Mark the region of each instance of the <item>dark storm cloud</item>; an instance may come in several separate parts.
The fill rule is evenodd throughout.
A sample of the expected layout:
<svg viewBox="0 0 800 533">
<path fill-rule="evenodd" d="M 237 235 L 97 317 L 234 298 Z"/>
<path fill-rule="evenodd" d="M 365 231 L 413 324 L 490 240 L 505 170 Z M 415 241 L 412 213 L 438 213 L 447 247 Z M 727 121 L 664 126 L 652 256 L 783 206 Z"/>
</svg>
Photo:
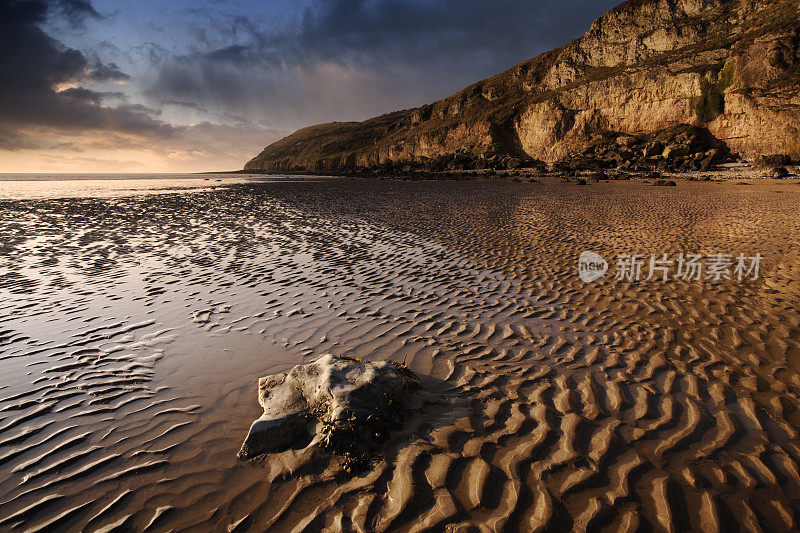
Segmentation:
<svg viewBox="0 0 800 533">
<path fill-rule="evenodd" d="M 251 49 L 249 47 L 241 45 L 233 45 L 209 52 L 205 56 L 208 60 L 213 62 L 218 61 L 223 62 L 244 64 L 245 63 L 250 63 L 252 59 Z"/>
<path fill-rule="evenodd" d="M 57 0 L 52 3 L 56 15 L 66 21 L 72 26 L 77 28 L 82 27 L 87 19 L 101 19 L 102 17 L 94 8 L 90 2 L 85 0 Z"/>
<path fill-rule="evenodd" d="M 113 98 L 125 100 L 126 96 L 122 92 L 112 91 L 96 91 L 82 87 L 71 87 L 66 89 L 59 91 L 58 95 L 80 100 L 87 101 L 97 105 L 101 104 L 105 100 Z"/>
<path fill-rule="evenodd" d="M 469 71 L 471 62 L 477 60 L 498 70 L 562 43 L 566 36 L 581 34 L 595 17 L 619 1 L 595 1 L 587 8 L 585 1 L 519 0 L 444 0 L 436 1 L 404 0 L 328 0 L 318 3 L 316 9 L 306 8 L 299 35 L 300 50 L 325 58 L 346 58 L 369 62 L 401 59 L 435 63 L 446 59 L 459 70 Z"/>
<path fill-rule="evenodd" d="M 182 108 L 189 109 L 203 113 L 208 113 L 208 109 L 205 108 L 195 103 L 191 102 L 186 102 L 174 100 L 163 100 L 159 103 L 166 105 L 177 106 Z"/>
<path fill-rule="evenodd" d="M 98 60 L 96 59 L 90 72 L 87 77 L 94 81 L 123 81 L 132 79 L 129 75 L 121 71 L 119 67 L 114 63 L 103 64 Z"/>
<path fill-rule="evenodd" d="M 151 110 L 138 106 L 105 107 L 100 105 L 103 94 L 79 87 L 58 91 L 59 85 L 96 81 L 113 81 L 130 79 L 116 64 L 104 64 L 98 59 L 89 60 L 81 51 L 68 48 L 45 32 L 42 27 L 48 17 L 61 16 L 71 25 L 80 25 L 88 18 L 96 18 L 100 16 L 87 1 L 63 0 L 48 2 L 37 0 L 0 0 L 0 74 L 0 128 L 9 133 L 4 137 L 3 149 L 27 146 L 18 130 L 39 127 L 78 130 L 92 129 L 169 135 L 172 128 L 155 118 Z"/>
<path fill-rule="evenodd" d="M 265 120 L 314 121 L 359 118 L 444 97 L 470 83 L 499 72 L 515 64 L 557 46 L 586 30 L 592 21 L 620 0 L 497 0 L 490 2 L 483 0 L 319 0 L 304 10 L 300 19 L 279 28 L 249 18 L 198 8 L 186 12 L 195 42 L 191 53 L 174 56 L 159 56 L 155 63 L 158 74 L 149 84 L 150 94 L 165 98 L 191 101 L 239 113 L 262 114 Z"/>
</svg>

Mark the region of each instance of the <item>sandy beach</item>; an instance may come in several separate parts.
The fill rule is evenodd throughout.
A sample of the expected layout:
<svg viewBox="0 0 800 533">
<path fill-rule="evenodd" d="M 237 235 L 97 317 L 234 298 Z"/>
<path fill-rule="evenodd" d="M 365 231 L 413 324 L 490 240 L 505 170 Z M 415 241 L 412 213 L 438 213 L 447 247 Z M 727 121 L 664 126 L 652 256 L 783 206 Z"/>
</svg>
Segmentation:
<svg viewBox="0 0 800 533">
<path fill-rule="evenodd" d="M 58 198 L 18 195 L 0 202 L 0 530 L 167 531 L 585 531 L 785 531 L 797 529 L 800 512 L 800 189 L 797 180 L 678 181 L 677 187 L 657 187 L 638 181 L 591 182 L 585 186 L 546 177 L 537 183 L 328 179 L 235 180 L 136 194 L 117 190 Z M 427 406 L 387 441 L 380 456 L 366 472 L 347 473 L 336 458 L 299 447 L 243 463 L 235 457 L 250 424 L 258 415 L 256 380 L 328 353 L 406 362 L 442 404 Z M 758 279 L 615 280 L 614 267 L 618 254 L 763 255 Z M 606 257 L 611 271 L 600 280 L 584 284 L 576 266 L 583 250 Z"/>
</svg>

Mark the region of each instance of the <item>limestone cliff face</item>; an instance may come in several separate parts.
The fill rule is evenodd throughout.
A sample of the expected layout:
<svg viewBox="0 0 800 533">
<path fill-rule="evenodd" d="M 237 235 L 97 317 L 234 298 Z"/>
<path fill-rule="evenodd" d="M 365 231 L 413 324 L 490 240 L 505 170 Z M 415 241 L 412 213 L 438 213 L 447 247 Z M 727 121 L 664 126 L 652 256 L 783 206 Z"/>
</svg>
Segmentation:
<svg viewBox="0 0 800 533">
<path fill-rule="evenodd" d="M 583 150 L 601 132 L 646 133 L 684 123 L 703 127 L 744 157 L 781 153 L 800 158 L 800 0 L 629 0 L 596 20 L 586 34 L 567 45 L 520 64 L 499 75 L 466 88 L 452 96 L 420 108 L 393 113 L 358 123 L 333 123 L 303 129 L 270 146 L 244 166 L 248 170 L 282 171 L 286 170 L 329 171 L 394 163 L 424 163 L 459 154 L 478 160 L 506 158 L 558 161 Z"/>
</svg>

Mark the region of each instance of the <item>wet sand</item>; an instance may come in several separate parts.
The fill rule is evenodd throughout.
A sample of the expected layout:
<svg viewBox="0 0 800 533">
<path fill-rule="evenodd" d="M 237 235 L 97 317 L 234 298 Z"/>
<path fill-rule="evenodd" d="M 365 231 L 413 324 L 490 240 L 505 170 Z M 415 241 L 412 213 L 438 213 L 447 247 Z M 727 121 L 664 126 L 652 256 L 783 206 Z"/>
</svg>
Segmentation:
<svg viewBox="0 0 800 533">
<path fill-rule="evenodd" d="M 546 530 L 777 531 L 796 529 L 800 516 L 800 311 L 800 187 L 794 181 L 690 182 L 667 188 L 636 182 L 595 183 L 426 182 L 310 179 L 226 184 L 215 189 L 92 198 L 0 199 L 0 529 L 285 531 L 352 530 L 542 531 Z M 430 405 L 387 443 L 382 457 L 367 474 L 349 475 L 333 459 L 298 448 L 244 464 L 235 457 L 251 421 L 259 416 L 255 380 L 329 352 L 406 361 L 432 392 L 464 406 L 455 410 Z M 764 257 L 758 281 L 580 281 L 575 263 L 583 250 L 593 250 L 611 261 L 618 253 L 761 253 Z"/>
</svg>

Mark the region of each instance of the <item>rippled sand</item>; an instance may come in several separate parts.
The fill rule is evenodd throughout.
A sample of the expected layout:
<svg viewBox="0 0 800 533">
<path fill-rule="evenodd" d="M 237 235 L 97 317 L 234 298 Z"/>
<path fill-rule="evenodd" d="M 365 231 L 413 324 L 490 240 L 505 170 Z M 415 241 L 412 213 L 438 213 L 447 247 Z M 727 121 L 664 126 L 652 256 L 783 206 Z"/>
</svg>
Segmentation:
<svg viewBox="0 0 800 533">
<path fill-rule="evenodd" d="M 443 530 L 528 531 L 551 530 L 779 531 L 797 528 L 800 515 L 800 375 L 800 186 L 792 182 L 682 183 L 673 189 L 632 182 L 601 183 L 583 187 L 568 183 L 407 182 L 336 180 L 226 184 L 216 189 L 154 195 L 0 201 L 0 519 L 0 530 L 264 530 Z M 237 463 L 235 455 L 251 421 L 258 416 L 256 379 L 328 352 L 405 361 L 424 378 L 428 389 L 465 407 L 455 410 L 430 405 L 386 445 L 382 459 L 365 475 L 347 475 L 332 458 L 294 449 L 252 463 Z M 678 282 L 602 280 L 586 286 L 577 278 L 577 256 L 588 249 L 613 259 L 618 253 L 760 253 L 765 256 L 759 281 Z"/>
</svg>

